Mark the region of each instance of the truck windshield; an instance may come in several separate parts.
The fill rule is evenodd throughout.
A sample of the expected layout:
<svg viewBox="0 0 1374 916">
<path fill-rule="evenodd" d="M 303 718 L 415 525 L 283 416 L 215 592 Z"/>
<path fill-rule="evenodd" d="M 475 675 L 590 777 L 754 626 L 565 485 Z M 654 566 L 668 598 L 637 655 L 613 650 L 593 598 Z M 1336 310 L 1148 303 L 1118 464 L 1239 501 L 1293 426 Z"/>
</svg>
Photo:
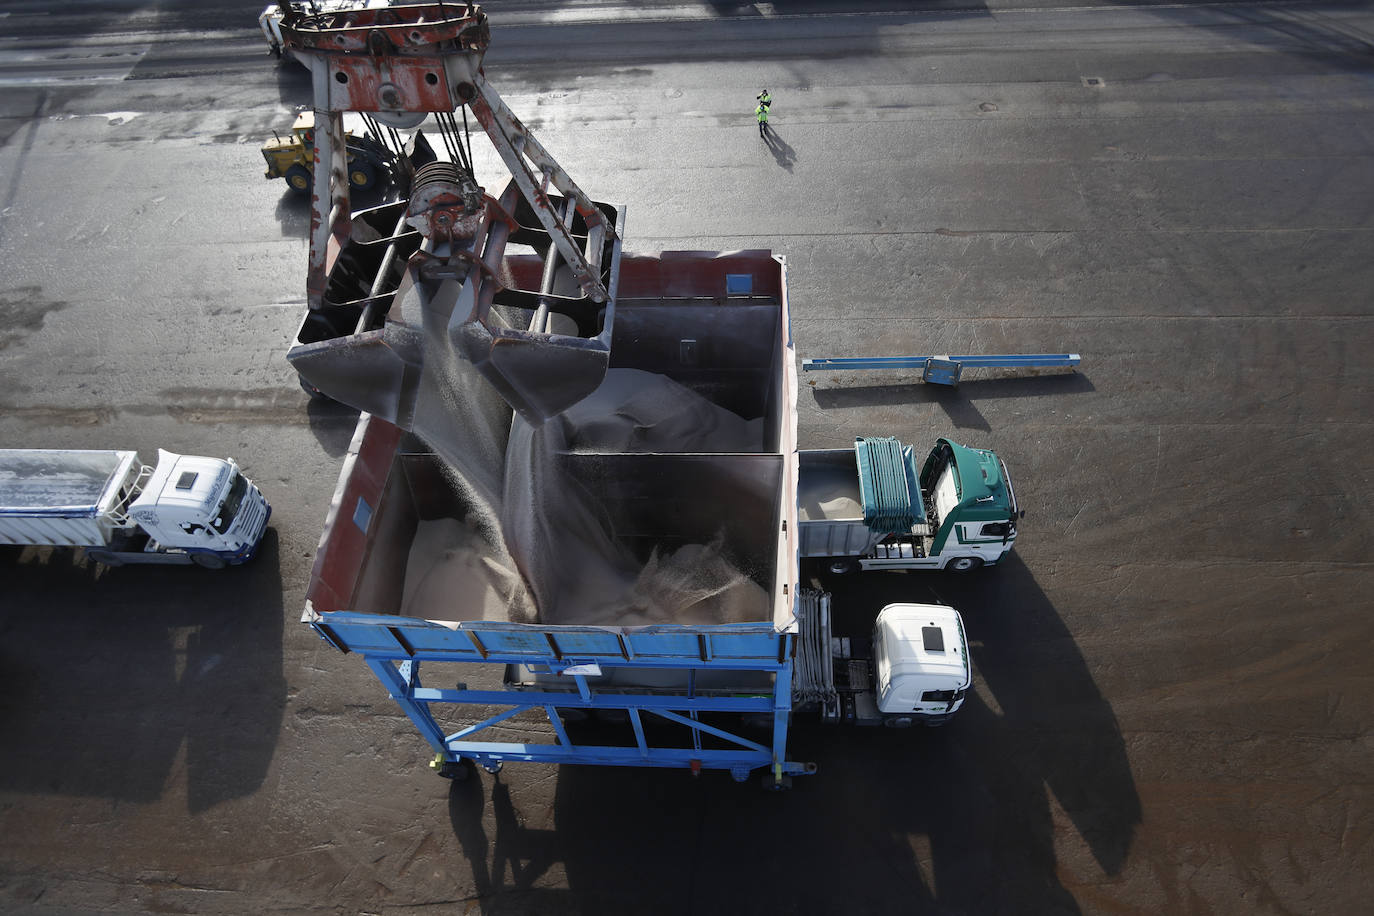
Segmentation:
<svg viewBox="0 0 1374 916">
<path fill-rule="evenodd" d="M 932 495 L 933 517 L 930 521 L 933 526 L 939 527 L 949 515 L 959 504 L 959 494 L 954 463 L 951 459 L 943 468 L 937 478 Z"/>
<path fill-rule="evenodd" d="M 215 530 L 220 534 L 225 534 L 230 528 L 239 511 L 243 499 L 247 492 L 248 484 L 246 479 L 240 474 L 235 474 L 234 480 L 224 501 L 212 524 Z"/>
<path fill-rule="evenodd" d="M 942 690 L 928 690 L 923 692 L 921 699 L 925 702 L 950 702 L 964 697 L 966 691 L 963 689 L 944 689 Z"/>
</svg>

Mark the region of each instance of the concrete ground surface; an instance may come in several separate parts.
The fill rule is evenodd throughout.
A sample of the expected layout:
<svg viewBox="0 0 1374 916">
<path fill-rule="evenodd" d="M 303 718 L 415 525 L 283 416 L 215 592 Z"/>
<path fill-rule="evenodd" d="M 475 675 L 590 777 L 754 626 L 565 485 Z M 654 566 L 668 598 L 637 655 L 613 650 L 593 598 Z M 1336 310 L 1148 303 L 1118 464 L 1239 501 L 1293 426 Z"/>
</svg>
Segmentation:
<svg viewBox="0 0 1374 916">
<path fill-rule="evenodd" d="M 491 3 L 490 81 L 594 198 L 628 204 L 628 250 L 770 248 L 787 256 L 798 357 L 1079 351 L 1079 372 L 975 373 L 954 391 L 921 385 L 910 373 L 804 374 L 799 407 L 803 447 L 843 447 L 857 434 L 890 434 L 923 446 L 941 434 L 1003 455 L 1027 513 L 1010 563 L 969 577 L 915 572 L 823 580 L 845 613 L 868 613 L 890 600 L 943 601 L 963 611 L 974 647 L 975 691 L 945 729 L 849 732 L 798 725 L 791 757 L 820 765 L 789 793 L 767 794 L 718 774 L 519 765 L 452 785 L 429 773 L 427 748 L 366 669 L 298 622 L 315 545 L 356 416 L 306 399 L 283 357 L 303 310 L 308 210 L 263 174 L 259 145 L 310 100 L 305 70 L 271 61 L 255 28 L 257 4 L 19 1 L 0 10 L 0 441 L 2 446 L 168 449 L 236 457 L 276 507 L 262 555 L 243 569 L 95 568 L 67 554 L 7 548 L 0 553 L 0 907 L 8 913 L 1313 913 L 1365 913 L 1371 892 L 1371 636 L 1371 357 L 1374 327 L 1374 12 L 1336 3 Z M 772 90 L 774 143 L 760 141 L 752 119 L 753 96 Z M 547 738 L 548 726 L 517 720 L 503 734 Z"/>
</svg>

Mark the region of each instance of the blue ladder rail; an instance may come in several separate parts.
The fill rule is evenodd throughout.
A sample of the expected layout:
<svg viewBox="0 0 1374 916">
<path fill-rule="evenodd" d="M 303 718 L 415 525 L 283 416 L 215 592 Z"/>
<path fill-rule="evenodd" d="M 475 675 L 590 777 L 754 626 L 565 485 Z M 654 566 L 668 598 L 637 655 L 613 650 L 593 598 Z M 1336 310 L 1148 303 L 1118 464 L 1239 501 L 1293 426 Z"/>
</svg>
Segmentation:
<svg viewBox="0 0 1374 916">
<path fill-rule="evenodd" d="M 1055 353 L 1049 354 L 952 355 L 885 357 L 809 358 L 802 360 L 803 371 L 831 370 L 879 370 L 922 369 L 924 382 L 957 386 L 963 368 L 1020 368 L 1077 366 L 1081 359 L 1078 353 Z"/>
</svg>

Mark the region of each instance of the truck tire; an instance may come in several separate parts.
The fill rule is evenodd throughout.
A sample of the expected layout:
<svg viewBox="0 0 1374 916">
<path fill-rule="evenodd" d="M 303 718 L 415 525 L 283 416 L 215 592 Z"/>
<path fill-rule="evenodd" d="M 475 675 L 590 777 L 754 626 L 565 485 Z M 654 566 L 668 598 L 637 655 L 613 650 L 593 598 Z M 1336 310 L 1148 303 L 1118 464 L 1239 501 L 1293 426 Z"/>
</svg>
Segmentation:
<svg viewBox="0 0 1374 916">
<path fill-rule="evenodd" d="M 123 560 L 115 555 L 107 551 L 98 550 L 86 550 L 86 556 L 89 560 L 110 567 L 119 567 L 124 565 Z"/>
<path fill-rule="evenodd" d="M 862 567 L 857 559 L 846 557 L 838 557 L 832 559 L 827 567 L 830 573 L 837 575 L 846 575 L 859 571 Z"/>
<path fill-rule="evenodd" d="M 298 193 L 309 193 L 313 182 L 313 176 L 309 169 L 299 164 L 294 164 L 287 169 L 284 176 L 289 188 Z"/>
<path fill-rule="evenodd" d="M 976 557 L 958 557 L 948 562 L 944 568 L 947 570 L 958 572 L 971 572 L 983 566 L 983 560 Z"/>
<path fill-rule="evenodd" d="M 217 570 L 225 568 L 227 562 L 221 557 L 215 554 L 207 553 L 196 553 L 191 555 L 192 562 L 201 567 L 207 569 Z"/>
<path fill-rule="evenodd" d="M 914 718 L 910 716 L 894 716 L 882 720 L 885 727 L 896 729 L 910 728 L 914 723 Z"/>
</svg>

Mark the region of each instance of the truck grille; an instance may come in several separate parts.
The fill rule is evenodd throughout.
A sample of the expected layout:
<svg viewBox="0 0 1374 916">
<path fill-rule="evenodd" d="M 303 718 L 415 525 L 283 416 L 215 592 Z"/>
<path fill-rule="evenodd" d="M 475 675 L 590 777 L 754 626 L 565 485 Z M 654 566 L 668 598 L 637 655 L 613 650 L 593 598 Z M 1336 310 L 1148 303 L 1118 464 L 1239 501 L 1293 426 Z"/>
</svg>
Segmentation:
<svg viewBox="0 0 1374 916">
<path fill-rule="evenodd" d="M 257 497 L 241 509 L 240 520 L 240 530 L 244 536 L 245 544 L 251 543 L 255 541 L 265 521 L 266 513 L 265 504 L 261 498 Z"/>
</svg>

